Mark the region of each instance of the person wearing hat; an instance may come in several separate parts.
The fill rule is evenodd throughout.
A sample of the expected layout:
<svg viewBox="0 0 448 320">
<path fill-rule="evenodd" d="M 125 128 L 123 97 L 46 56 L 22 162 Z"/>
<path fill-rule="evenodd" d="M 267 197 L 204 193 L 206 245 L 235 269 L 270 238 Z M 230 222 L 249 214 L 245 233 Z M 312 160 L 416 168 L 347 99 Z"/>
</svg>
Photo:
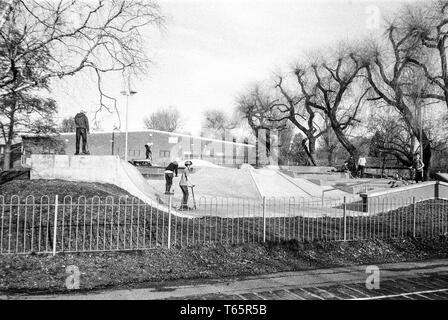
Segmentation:
<svg viewBox="0 0 448 320">
<path fill-rule="evenodd" d="M 166 183 L 165 194 L 170 194 L 171 192 L 171 187 L 173 183 L 173 177 L 175 173 L 176 178 L 178 175 L 178 162 L 175 160 L 168 165 L 165 170 L 165 177 Z"/>
<path fill-rule="evenodd" d="M 152 149 L 153 143 L 147 142 L 149 143 L 145 144 L 146 154 L 146 159 L 152 160 Z"/>
<path fill-rule="evenodd" d="M 82 154 L 89 154 L 89 152 L 87 148 L 87 135 L 89 132 L 89 123 L 88 119 L 84 110 L 81 110 L 80 112 L 76 114 L 74 119 L 76 130 L 76 146 L 75 155 L 79 154 L 80 141 L 82 140 Z"/>
<path fill-rule="evenodd" d="M 190 186 L 194 187 L 195 186 L 191 183 L 190 174 L 192 163 L 189 159 L 185 163 L 185 168 L 181 176 L 181 178 L 179 184 L 183 194 L 182 204 L 180 209 L 188 209 L 188 200 L 189 196 L 188 187 Z"/>
</svg>

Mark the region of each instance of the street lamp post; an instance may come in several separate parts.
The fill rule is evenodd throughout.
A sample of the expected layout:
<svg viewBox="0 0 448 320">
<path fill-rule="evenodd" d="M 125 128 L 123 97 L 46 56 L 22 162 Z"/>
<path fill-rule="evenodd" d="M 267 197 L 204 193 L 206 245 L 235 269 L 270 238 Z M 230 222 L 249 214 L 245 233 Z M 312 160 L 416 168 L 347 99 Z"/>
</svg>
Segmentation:
<svg viewBox="0 0 448 320">
<path fill-rule="evenodd" d="M 111 155 L 115 154 L 114 153 L 114 141 L 115 143 L 114 131 L 112 131 L 111 144 Z"/>
<path fill-rule="evenodd" d="M 126 96 L 126 121 L 125 128 L 126 132 L 125 137 L 125 162 L 129 161 L 128 160 L 128 108 L 129 96 L 133 95 L 137 93 L 138 92 L 130 90 L 128 91 L 122 91 L 121 94 Z"/>
</svg>

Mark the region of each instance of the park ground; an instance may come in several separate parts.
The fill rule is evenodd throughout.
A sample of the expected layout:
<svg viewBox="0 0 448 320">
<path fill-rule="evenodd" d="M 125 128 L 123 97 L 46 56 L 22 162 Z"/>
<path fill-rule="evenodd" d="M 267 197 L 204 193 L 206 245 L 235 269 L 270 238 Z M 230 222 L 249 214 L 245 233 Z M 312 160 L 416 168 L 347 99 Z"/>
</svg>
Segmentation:
<svg viewBox="0 0 448 320">
<path fill-rule="evenodd" d="M 81 273 L 80 292 L 103 290 L 141 288 L 172 282 L 195 281 L 199 283 L 212 279 L 230 279 L 281 272 L 308 270 L 367 264 L 376 264 L 448 258 L 448 239 L 445 235 L 435 238 L 421 239 L 409 238 L 401 239 L 336 242 L 302 242 L 292 241 L 277 243 L 272 242 L 253 244 L 230 245 L 207 244 L 185 248 L 173 248 L 169 250 L 162 248 L 141 251 L 86 253 L 59 253 L 55 256 L 44 254 L 14 255 L 1 255 L 0 260 L 0 294 L 7 295 L 23 293 L 30 294 L 73 293 L 65 287 L 67 265 L 76 265 Z M 0 186 L 0 194 L 6 197 L 16 194 L 26 196 L 31 194 L 37 196 L 58 194 L 70 195 L 74 197 L 81 195 L 106 197 L 126 195 L 125 191 L 110 185 L 56 181 L 25 181 L 15 180 Z"/>
</svg>

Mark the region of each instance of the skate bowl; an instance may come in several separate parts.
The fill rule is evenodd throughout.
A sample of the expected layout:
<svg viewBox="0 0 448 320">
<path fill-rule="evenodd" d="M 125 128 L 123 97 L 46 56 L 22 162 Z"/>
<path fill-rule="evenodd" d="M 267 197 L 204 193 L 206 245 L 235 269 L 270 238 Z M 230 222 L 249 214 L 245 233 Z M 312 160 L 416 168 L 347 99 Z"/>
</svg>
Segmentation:
<svg viewBox="0 0 448 320">
<path fill-rule="evenodd" d="M 157 190 L 153 188 L 135 167 L 119 158 L 119 156 L 100 156 L 88 155 L 84 156 L 33 154 L 31 157 L 31 163 L 30 180 L 43 179 L 52 180 L 57 179 L 71 181 L 77 181 L 103 183 L 113 184 L 121 188 L 150 205 L 154 208 L 161 211 L 168 212 L 168 207 L 163 202 L 162 197 Z M 184 217 L 192 217 L 190 215 L 179 212 L 172 209 L 171 213 Z"/>
<path fill-rule="evenodd" d="M 267 213 L 273 216 L 288 216 L 292 215 L 309 216 L 338 216 L 342 214 L 342 210 L 338 206 L 346 194 L 339 190 L 331 190 L 326 187 L 319 186 L 300 178 L 292 178 L 272 169 L 261 169 L 253 170 L 218 167 L 195 167 L 191 176 L 192 183 L 196 185 L 194 190 L 197 209 L 190 211 L 178 211 L 171 209 L 172 213 L 179 217 L 196 217 L 214 215 L 223 217 L 256 216 L 260 214 L 259 209 L 265 198 Z M 158 179 L 145 179 L 137 168 L 115 156 L 98 156 L 44 155 L 32 154 L 30 179 L 53 179 L 114 184 L 157 209 L 166 212 L 168 211 L 168 196 L 164 195 L 165 181 Z M 174 178 L 173 185 L 174 195 L 172 199 L 172 208 L 178 207 L 181 202 L 182 194 L 178 185 L 182 169 L 179 169 L 179 176 Z M 324 191 L 330 191 L 324 193 L 326 202 L 323 208 Z"/>
<path fill-rule="evenodd" d="M 197 198 L 204 197 L 208 198 L 217 197 L 241 199 L 247 199 L 256 200 L 261 198 L 257 191 L 256 186 L 251 177 L 249 171 L 222 167 L 195 167 L 195 162 L 193 159 L 193 170 L 191 176 L 191 181 L 195 186 L 194 192 Z M 173 179 L 174 203 L 179 203 L 182 196 L 179 186 L 179 182 L 182 170 L 183 169 L 179 169 L 179 175 Z M 166 181 L 162 180 L 148 179 L 148 183 L 156 190 L 164 190 Z"/>
<path fill-rule="evenodd" d="M 335 208 L 343 202 L 345 196 L 348 202 L 360 201 L 359 195 L 355 197 L 342 191 L 327 186 L 323 187 L 301 178 L 292 178 L 283 174 L 279 171 L 267 168 L 257 169 L 244 166 L 240 169 L 221 167 L 195 167 L 191 175 L 191 181 L 195 186 L 194 190 L 197 209 L 193 211 L 195 216 L 246 217 L 260 216 L 262 204 L 264 199 L 268 215 L 273 217 L 298 215 L 303 216 L 321 216 L 325 215 L 334 216 L 342 215 L 342 210 Z M 182 196 L 179 186 L 180 172 L 179 176 L 173 178 L 173 203 L 180 204 Z M 165 186 L 164 180 L 148 179 L 148 183 L 156 190 L 163 190 Z M 192 195 L 190 190 L 190 200 Z"/>
</svg>

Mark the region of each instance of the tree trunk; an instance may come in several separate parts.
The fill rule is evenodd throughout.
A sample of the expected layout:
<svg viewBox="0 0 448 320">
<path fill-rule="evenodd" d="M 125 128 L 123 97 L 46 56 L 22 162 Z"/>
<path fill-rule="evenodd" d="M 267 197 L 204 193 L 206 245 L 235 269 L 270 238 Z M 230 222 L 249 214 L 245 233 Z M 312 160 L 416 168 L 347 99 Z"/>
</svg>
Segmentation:
<svg viewBox="0 0 448 320">
<path fill-rule="evenodd" d="M 271 154 L 271 149 L 270 151 L 271 146 L 270 141 L 270 129 L 266 129 L 266 138 L 265 136 L 266 141 L 265 146 L 266 144 L 266 156 L 269 160 L 269 158 Z"/>
<path fill-rule="evenodd" d="M 254 131 L 255 131 L 256 140 L 255 149 L 256 154 L 255 155 L 255 162 L 256 160 L 255 166 L 258 167 L 259 165 L 259 146 L 258 135 L 258 131 L 259 131 L 257 127 Z"/>
<path fill-rule="evenodd" d="M 310 136 L 309 138 L 308 136 L 308 145 L 311 163 L 314 166 L 318 165 L 317 164 L 315 159 L 316 147 L 316 139 L 314 136 Z"/>
<path fill-rule="evenodd" d="M 3 170 L 7 171 L 8 170 L 9 170 L 11 166 L 10 167 L 11 157 L 11 142 L 9 141 L 5 144 L 4 151 L 4 157 Z"/>
<path fill-rule="evenodd" d="M 442 75 L 442 79 L 445 86 L 447 86 L 448 84 L 448 75 L 446 49 L 445 44 L 447 37 L 447 35 L 443 35 L 439 41 L 437 45 L 437 46 L 439 53 L 441 67 Z M 446 106 L 448 109 L 448 92 L 445 90 L 443 90 L 445 101 Z"/>
<path fill-rule="evenodd" d="M 304 149 L 308 159 L 308 165 L 312 166 L 316 166 L 316 163 L 314 155 L 315 151 L 315 142 L 313 143 L 309 143 L 309 147 L 307 146 L 306 141 L 309 139 L 303 139 L 301 142 L 303 149 Z"/>
<path fill-rule="evenodd" d="M 432 152 L 431 148 L 430 143 L 426 143 L 426 144 L 423 149 L 423 154 L 424 172 L 423 177 L 424 181 L 425 181 L 429 180 L 430 174 L 431 162 Z"/>
<path fill-rule="evenodd" d="M 405 121 L 411 129 L 414 136 L 416 137 L 420 144 L 420 148 L 423 148 L 423 154 L 424 172 L 423 177 L 424 181 L 428 180 L 430 171 L 432 154 L 430 141 L 424 129 L 420 129 L 420 124 L 414 118 L 412 113 L 407 106 L 402 104 L 401 109 L 398 109 L 402 114 Z M 421 137 L 419 136 L 421 131 Z"/>
<path fill-rule="evenodd" d="M 9 170 L 11 167 L 11 162 L 12 142 L 14 135 L 14 131 L 15 119 L 14 115 L 16 110 L 16 108 L 14 104 L 11 108 L 9 118 L 9 126 L 7 134 L 5 141 L 4 158 L 3 170 Z"/>
<path fill-rule="evenodd" d="M 334 148 L 332 146 L 328 146 L 327 151 L 328 149 L 328 153 L 327 158 L 328 164 L 329 166 L 333 166 L 334 164 L 333 156 L 334 152 Z"/>
<path fill-rule="evenodd" d="M 354 157 L 354 159 L 357 159 L 358 155 L 358 153 L 355 146 L 350 142 L 344 133 L 341 129 L 339 125 L 334 125 L 337 123 L 332 121 L 332 127 L 335 134 L 338 140 L 344 148 L 348 151 L 350 155 Z"/>
</svg>

